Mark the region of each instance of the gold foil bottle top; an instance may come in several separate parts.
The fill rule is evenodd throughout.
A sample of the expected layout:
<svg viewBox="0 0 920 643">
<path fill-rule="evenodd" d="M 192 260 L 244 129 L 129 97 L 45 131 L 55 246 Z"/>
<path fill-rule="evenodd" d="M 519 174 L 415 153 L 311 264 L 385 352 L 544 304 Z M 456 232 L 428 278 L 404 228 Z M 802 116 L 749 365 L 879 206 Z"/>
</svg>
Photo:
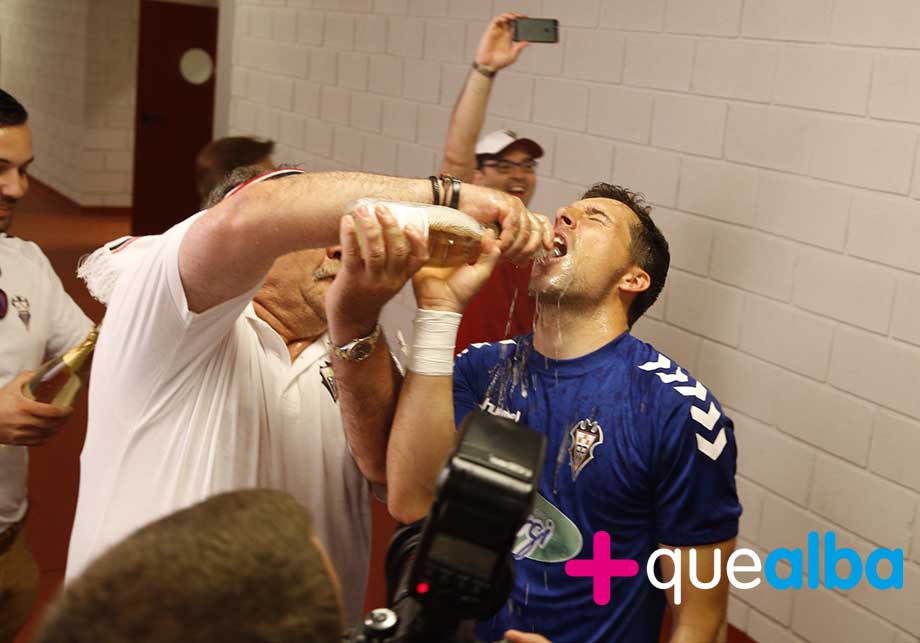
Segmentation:
<svg viewBox="0 0 920 643">
<path fill-rule="evenodd" d="M 79 372 L 92 354 L 95 347 L 99 331 L 99 327 L 94 325 L 87 336 L 82 343 L 72 348 L 62 355 L 61 359 L 63 363 L 69 367 L 72 372 Z"/>
</svg>

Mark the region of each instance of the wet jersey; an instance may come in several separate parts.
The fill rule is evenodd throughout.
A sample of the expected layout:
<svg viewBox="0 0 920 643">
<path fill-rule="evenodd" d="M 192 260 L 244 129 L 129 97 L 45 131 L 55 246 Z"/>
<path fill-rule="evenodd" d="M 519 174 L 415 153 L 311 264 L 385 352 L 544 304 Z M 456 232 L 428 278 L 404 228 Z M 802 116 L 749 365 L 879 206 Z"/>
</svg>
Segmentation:
<svg viewBox="0 0 920 643">
<path fill-rule="evenodd" d="M 547 453 L 534 510 L 518 534 L 514 550 L 516 580 L 510 601 L 492 618 L 480 624 L 478 634 L 483 641 L 498 641 L 507 628 L 540 633 L 555 643 L 657 642 L 665 601 L 664 593 L 651 585 L 645 573 L 648 557 L 661 544 L 677 546 L 705 545 L 735 537 L 741 510 L 735 487 L 736 447 L 732 424 L 713 395 L 682 368 L 647 344 L 626 333 L 594 352 L 572 360 L 551 360 L 534 351 L 530 334 L 499 343 L 472 345 L 454 364 L 455 423 L 476 407 L 520 422 L 547 436 Z M 592 577 L 569 577 L 565 571 L 565 560 L 593 558 L 593 534 L 603 531 L 610 535 L 610 559 L 638 561 L 638 576 L 612 578 L 610 603 L 595 605 Z M 710 578 L 711 572 L 701 570 L 700 578 Z"/>
</svg>

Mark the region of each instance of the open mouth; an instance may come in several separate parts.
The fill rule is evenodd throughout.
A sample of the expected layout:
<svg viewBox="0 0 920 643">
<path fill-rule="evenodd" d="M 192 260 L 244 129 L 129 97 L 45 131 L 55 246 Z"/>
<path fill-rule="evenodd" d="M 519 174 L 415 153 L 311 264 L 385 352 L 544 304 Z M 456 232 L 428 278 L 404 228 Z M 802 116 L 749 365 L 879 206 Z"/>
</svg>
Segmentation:
<svg viewBox="0 0 920 643">
<path fill-rule="evenodd" d="M 567 255 L 567 243 L 565 238 L 561 235 L 554 235 L 552 257 L 557 258 Z"/>
<path fill-rule="evenodd" d="M 509 193 L 520 198 L 526 193 L 526 189 L 521 186 L 513 186 L 508 188 L 508 193 Z"/>
</svg>

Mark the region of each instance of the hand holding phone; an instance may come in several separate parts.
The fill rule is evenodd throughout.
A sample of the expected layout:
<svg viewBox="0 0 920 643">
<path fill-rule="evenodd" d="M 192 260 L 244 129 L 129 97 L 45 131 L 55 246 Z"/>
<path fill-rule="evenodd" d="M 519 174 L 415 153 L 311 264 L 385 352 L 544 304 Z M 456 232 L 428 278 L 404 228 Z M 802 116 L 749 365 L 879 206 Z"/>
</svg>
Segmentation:
<svg viewBox="0 0 920 643">
<path fill-rule="evenodd" d="M 558 20 L 554 19 L 536 18 L 516 18 L 513 23 L 513 40 L 537 43 L 556 43 L 559 41 Z"/>
</svg>

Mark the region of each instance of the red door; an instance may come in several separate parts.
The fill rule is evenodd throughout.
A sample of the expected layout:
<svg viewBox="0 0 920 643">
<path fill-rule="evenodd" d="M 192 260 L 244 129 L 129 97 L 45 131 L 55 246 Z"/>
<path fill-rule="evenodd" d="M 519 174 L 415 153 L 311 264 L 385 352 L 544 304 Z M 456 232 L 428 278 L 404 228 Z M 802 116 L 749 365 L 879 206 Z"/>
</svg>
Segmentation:
<svg viewBox="0 0 920 643">
<path fill-rule="evenodd" d="M 194 178 L 194 161 L 198 151 L 212 139 L 218 14 L 215 7 L 193 6 L 153 0 L 143 0 L 141 4 L 138 63 L 132 234 L 139 235 L 160 233 L 199 210 Z"/>
</svg>

